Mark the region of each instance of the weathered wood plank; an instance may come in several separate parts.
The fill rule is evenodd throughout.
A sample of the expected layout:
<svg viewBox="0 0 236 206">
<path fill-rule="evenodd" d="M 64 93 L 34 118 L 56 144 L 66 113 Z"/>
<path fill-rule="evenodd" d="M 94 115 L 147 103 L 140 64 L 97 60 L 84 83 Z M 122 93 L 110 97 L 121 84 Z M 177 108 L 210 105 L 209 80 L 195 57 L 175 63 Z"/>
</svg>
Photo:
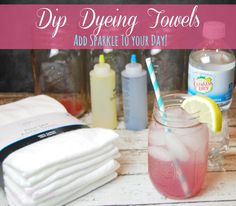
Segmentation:
<svg viewBox="0 0 236 206">
<path fill-rule="evenodd" d="M 119 174 L 125 175 L 128 174 L 147 174 L 148 171 L 147 166 L 147 150 L 129 150 L 127 151 L 121 151 L 121 156 L 119 160 L 119 162 L 121 165 L 120 169 L 118 170 Z"/>
<path fill-rule="evenodd" d="M 231 106 L 232 109 L 236 109 L 236 89 L 235 87 L 233 94 L 233 100 Z"/>
<path fill-rule="evenodd" d="M 229 129 L 229 133 L 231 142 L 236 141 L 236 127 L 234 127 L 230 126 Z"/>
<path fill-rule="evenodd" d="M 0 104 L 11 102 L 24 98 L 29 96 L 33 96 L 35 94 L 33 93 L 20 93 L 22 92 L 13 93 L 1 92 L 0 95 Z M 149 114 L 152 110 L 152 107 L 155 97 L 153 92 L 151 91 L 149 91 L 148 94 L 148 99 L 149 111 L 150 109 Z M 233 94 L 233 100 L 231 105 L 231 109 L 236 109 L 236 87 Z M 169 92 L 165 92 L 161 94 L 163 95 L 164 94 L 173 93 L 177 93 L 180 91 L 173 91 Z"/>
<path fill-rule="evenodd" d="M 222 201 L 227 201 L 236 202 L 236 172 L 229 172 L 225 173 L 221 172 L 215 172 L 213 173 L 208 173 L 205 183 L 201 192 L 196 197 L 185 200 L 174 200 L 166 198 L 157 192 L 152 185 L 149 179 L 148 175 L 130 175 L 120 176 L 114 181 L 79 199 L 68 205 L 68 206 L 87 205 L 133 205 L 146 204 L 151 205 L 179 203 L 183 202 L 187 203 L 189 202 L 193 204 L 195 202 L 213 202 L 220 201 L 219 206 Z M 206 203 L 205 206 L 210 204 Z"/>
<path fill-rule="evenodd" d="M 119 135 L 121 137 L 119 141 L 118 140 L 118 145 L 121 150 L 126 150 L 141 149 L 145 149 L 147 148 L 148 138 L 148 129 L 140 131 L 134 132 L 136 131 L 120 130 L 116 130 L 116 131 Z"/>
<path fill-rule="evenodd" d="M 141 149 L 145 149 L 147 148 L 148 136 L 148 129 L 140 131 L 117 130 L 116 131 L 119 135 L 121 137 L 119 141 L 118 142 L 119 148 L 122 150 L 126 150 Z M 230 147 L 236 147 L 236 127 L 229 127 L 230 143 Z"/>
<path fill-rule="evenodd" d="M 125 150 L 121 151 L 121 156 L 119 160 L 121 166 L 118 172 L 123 175 L 132 174 L 145 174 L 148 172 L 147 167 L 147 150 Z M 223 165 L 222 170 L 227 171 L 236 171 L 236 149 L 234 150 L 230 149 L 224 156 Z"/>
<path fill-rule="evenodd" d="M 236 126 L 236 105 L 235 103 L 235 107 L 230 109 L 228 112 L 228 114 L 229 126 L 234 127 Z"/>
<path fill-rule="evenodd" d="M 33 96 L 33 93 L 0 93 L 0 105 L 8 103 L 13 102 L 26 97 Z"/>
</svg>

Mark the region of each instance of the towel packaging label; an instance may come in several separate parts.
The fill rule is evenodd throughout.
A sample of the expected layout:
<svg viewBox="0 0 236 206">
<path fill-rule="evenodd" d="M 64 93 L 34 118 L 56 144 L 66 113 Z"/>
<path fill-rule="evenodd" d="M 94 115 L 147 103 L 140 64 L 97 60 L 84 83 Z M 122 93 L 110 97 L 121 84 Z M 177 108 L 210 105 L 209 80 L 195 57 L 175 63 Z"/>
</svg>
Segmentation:
<svg viewBox="0 0 236 206">
<path fill-rule="evenodd" d="M 1 162 L 11 153 L 23 147 L 33 143 L 55 135 L 65 132 L 82 128 L 87 128 L 87 126 L 81 123 L 79 120 L 67 113 L 52 113 L 50 114 L 42 115 L 35 117 L 22 120 L 18 122 L 15 122 L 11 124 L 0 127 L 0 160 Z"/>
</svg>

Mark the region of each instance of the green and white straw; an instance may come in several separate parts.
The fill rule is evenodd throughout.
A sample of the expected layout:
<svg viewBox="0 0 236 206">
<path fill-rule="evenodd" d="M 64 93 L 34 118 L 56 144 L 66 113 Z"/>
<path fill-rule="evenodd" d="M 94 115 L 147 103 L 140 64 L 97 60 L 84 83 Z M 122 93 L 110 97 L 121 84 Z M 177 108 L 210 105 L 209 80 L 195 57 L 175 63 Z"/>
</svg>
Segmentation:
<svg viewBox="0 0 236 206">
<path fill-rule="evenodd" d="M 150 76 L 156 98 L 157 104 L 161 113 L 162 119 L 163 117 L 164 122 L 166 122 L 166 118 L 167 116 L 165 112 L 164 102 L 160 93 L 160 91 L 157 79 L 155 74 L 153 65 L 151 61 L 151 60 L 150 56 L 149 58 L 146 58 L 146 63 L 148 70 L 149 76 Z M 173 160 L 179 180 L 180 183 L 185 197 L 189 197 L 190 195 L 189 188 L 185 177 L 182 171 L 178 160 L 174 157 L 173 156 Z M 169 129 L 165 129 L 165 132 L 171 132 L 171 129 L 167 128 Z"/>
</svg>

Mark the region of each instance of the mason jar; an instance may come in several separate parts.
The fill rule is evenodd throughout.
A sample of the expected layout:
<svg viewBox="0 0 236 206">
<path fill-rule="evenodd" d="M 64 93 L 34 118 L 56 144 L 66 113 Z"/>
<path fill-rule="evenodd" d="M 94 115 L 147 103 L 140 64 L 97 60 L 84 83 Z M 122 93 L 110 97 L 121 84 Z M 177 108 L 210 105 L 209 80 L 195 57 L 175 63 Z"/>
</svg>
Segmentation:
<svg viewBox="0 0 236 206">
<path fill-rule="evenodd" d="M 157 106 L 154 105 L 152 122 L 149 129 L 148 144 L 148 166 L 150 179 L 157 190 L 167 197 L 181 199 L 191 197 L 197 194 L 201 189 L 207 172 L 208 154 L 208 139 L 209 134 L 207 125 L 200 123 L 197 119 L 198 114 L 191 115 L 184 111 L 180 106 L 184 99 L 189 96 L 185 94 L 171 94 L 163 97 L 165 108 L 165 113 L 159 110 Z"/>
<path fill-rule="evenodd" d="M 79 116 L 83 114 L 86 109 L 85 103 L 86 99 L 85 86 L 85 74 L 83 68 L 83 64 L 84 54 L 79 50 L 69 50 L 52 49 L 48 50 L 33 50 L 32 53 L 33 73 L 35 85 L 35 94 L 46 94 L 55 98 L 61 102 L 65 106 L 69 113 L 75 116 Z"/>
</svg>

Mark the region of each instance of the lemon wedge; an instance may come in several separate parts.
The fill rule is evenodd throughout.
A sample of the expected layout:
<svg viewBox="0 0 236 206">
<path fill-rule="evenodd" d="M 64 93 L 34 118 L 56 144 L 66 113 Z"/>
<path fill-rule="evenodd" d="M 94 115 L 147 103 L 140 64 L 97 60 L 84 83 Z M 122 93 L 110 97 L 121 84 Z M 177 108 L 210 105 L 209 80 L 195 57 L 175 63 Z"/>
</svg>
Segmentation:
<svg viewBox="0 0 236 206">
<path fill-rule="evenodd" d="M 211 130 L 215 132 L 220 132 L 222 127 L 222 114 L 216 102 L 209 98 L 205 96 L 193 96 L 188 98 L 187 98 L 182 102 L 181 107 L 187 112 L 197 117 L 200 122 L 205 123 L 206 123 Z"/>
</svg>

